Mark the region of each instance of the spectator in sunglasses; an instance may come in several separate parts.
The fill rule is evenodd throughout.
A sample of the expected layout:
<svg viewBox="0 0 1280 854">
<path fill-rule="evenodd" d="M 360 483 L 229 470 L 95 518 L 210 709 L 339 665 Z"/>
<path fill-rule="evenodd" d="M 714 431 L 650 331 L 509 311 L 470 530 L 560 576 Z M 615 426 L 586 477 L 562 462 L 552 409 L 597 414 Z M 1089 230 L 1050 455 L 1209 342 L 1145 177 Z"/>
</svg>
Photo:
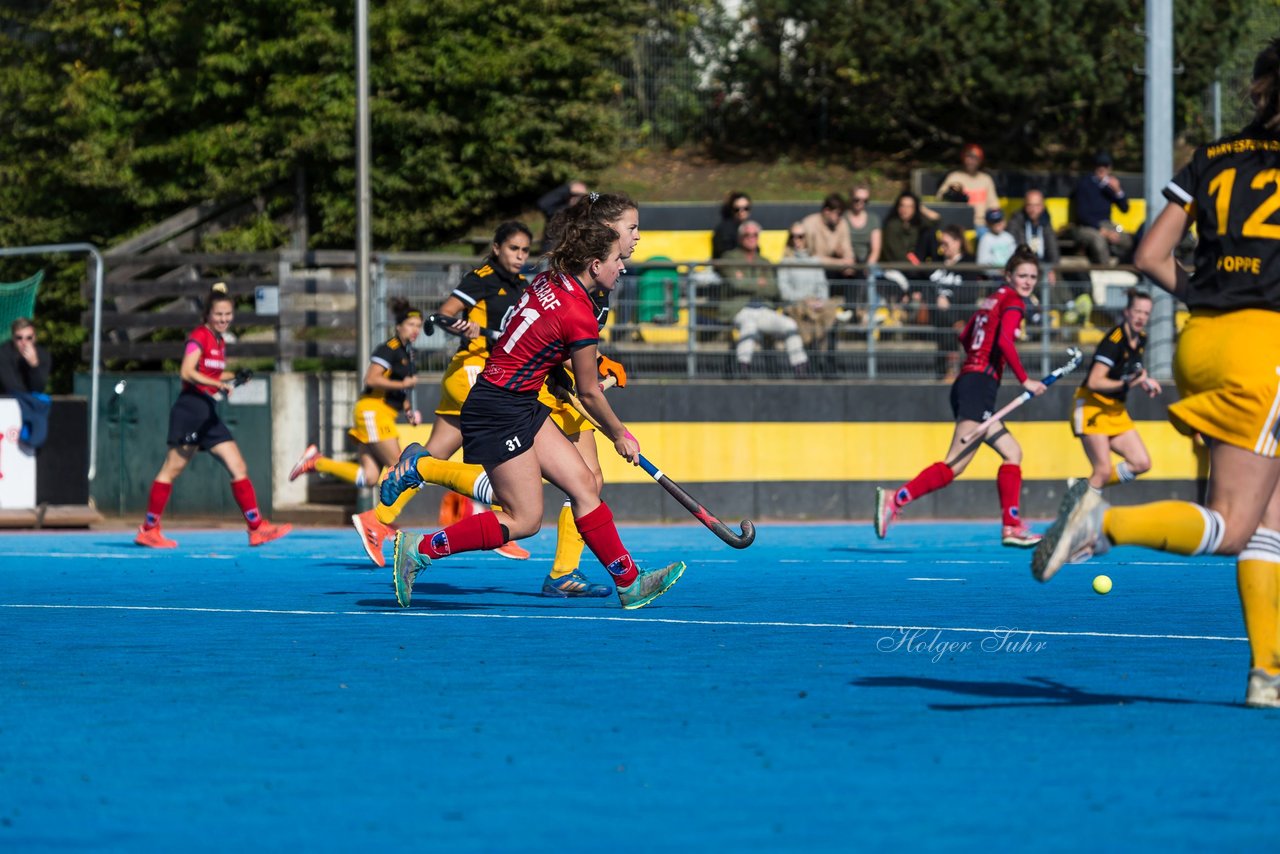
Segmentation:
<svg viewBox="0 0 1280 854">
<path fill-rule="evenodd" d="M 36 330 L 30 318 L 20 317 L 11 324 L 11 339 L 0 350 L 0 393 L 12 395 L 27 393 L 45 393 L 50 367 L 50 358 L 47 350 L 36 343 Z"/>
<path fill-rule="evenodd" d="M 721 220 L 714 230 L 712 240 L 712 259 L 722 258 L 725 253 L 738 247 L 739 227 L 751 217 L 752 205 L 751 199 L 745 192 L 733 191 L 727 195 L 721 207 Z"/>
</svg>

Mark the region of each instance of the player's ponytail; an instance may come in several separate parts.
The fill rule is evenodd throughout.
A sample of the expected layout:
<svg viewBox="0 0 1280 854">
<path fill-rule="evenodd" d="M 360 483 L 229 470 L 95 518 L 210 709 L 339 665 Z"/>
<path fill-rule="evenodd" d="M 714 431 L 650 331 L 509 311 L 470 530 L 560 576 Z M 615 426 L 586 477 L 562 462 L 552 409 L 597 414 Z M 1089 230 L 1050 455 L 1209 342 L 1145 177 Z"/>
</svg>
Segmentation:
<svg viewBox="0 0 1280 854">
<path fill-rule="evenodd" d="M 389 306 L 394 317 L 396 326 L 399 326 L 412 317 L 421 319 L 423 316 L 421 311 L 413 306 L 405 299 L 401 297 L 394 297 L 389 300 Z"/>
<path fill-rule="evenodd" d="M 1280 125 L 1280 38 L 1275 38 L 1260 52 L 1255 60 L 1249 94 L 1255 110 L 1255 120 L 1268 130 L 1275 131 Z"/>
<path fill-rule="evenodd" d="M 221 302 L 225 302 L 234 305 L 234 301 L 229 292 L 228 286 L 223 282 L 217 282 L 211 286 L 210 290 L 204 301 L 202 314 L 203 322 L 208 323 L 212 312 L 215 305 Z"/>
</svg>

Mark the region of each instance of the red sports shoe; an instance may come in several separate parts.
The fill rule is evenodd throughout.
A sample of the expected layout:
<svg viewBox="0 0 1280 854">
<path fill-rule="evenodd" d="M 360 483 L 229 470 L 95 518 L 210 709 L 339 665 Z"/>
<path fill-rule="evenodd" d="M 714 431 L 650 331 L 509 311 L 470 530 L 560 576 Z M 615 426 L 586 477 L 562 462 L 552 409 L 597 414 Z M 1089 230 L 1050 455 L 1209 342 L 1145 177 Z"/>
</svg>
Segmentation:
<svg viewBox="0 0 1280 854">
<path fill-rule="evenodd" d="M 1040 541 L 1043 535 L 1035 533 L 1020 525 L 1014 526 L 1004 525 L 1002 529 L 1002 544 L 1006 546 L 1026 548 L 1035 547 Z"/>
<path fill-rule="evenodd" d="M 164 549 L 169 549 L 176 548 L 178 544 L 174 541 L 166 538 L 162 535 L 159 525 L 149 529 L 144 526 L 140 526 L 138 533 L 134 541 L 137 545 L 151 548 Z"/>
<path fill-rule="evenodd" d="M 520 546 L 516 542 L 512 541 L 500 546 L 493 551 L 498 554 L 506 558 L 517 560 L 526 560 L 530 558 L 530 552 Z"/>
<path fill-rule="evenodd" d="M 304 474 L 311 472 L 315 470 L 316 461 L 321 455 L 316 444 L 309 444 L 301 456 L 290 472 L 289 479 L 292 482 Z"/>
<path fill-rule="evenodd" d="M 386 563 L 382 547 L 384 540 L 391 535 L 390 529 L 378 520 L 374 509 L 361 513 L 351 515 L 351 522 L 360 536 L 362 544 L 370 560 L 378 567 L 384 567 Z"/>
<path fill-rule="evenodd" d="M 292 528 L 291 524 L 274 525 L 264 519 L 259 527 L 248 531 L 249 543 L 252 548 L 283 537 L 289 533 Z"/>
</svg>

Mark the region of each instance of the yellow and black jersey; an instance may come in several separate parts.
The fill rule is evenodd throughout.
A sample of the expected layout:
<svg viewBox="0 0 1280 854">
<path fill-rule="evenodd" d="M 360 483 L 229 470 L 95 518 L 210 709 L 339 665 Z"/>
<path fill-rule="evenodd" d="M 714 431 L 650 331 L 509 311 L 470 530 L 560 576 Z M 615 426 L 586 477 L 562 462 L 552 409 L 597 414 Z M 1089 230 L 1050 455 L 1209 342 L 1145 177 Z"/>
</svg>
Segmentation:
<svg viewBox="0 0 1280 854">
<path fill-rule="evenodd" d="M 1195 255 L 1195 269 L 1185 301 L 1190 308 L 1224 309 L 1261 308 L 1280 311 L 1280 137 L 1254 124 L 1241 132 L 1197 148 L 1189 164 L 1174 177 L 1164 190 L 1165 197 L 1188 210 L 1196 223 L 1199 240 Z"/>
<path fill-rule="evenodd" d="M 480 335 L 469 341 L 463 341 L 458 350 L 487 358 L 491 341 L 496 341 L 505 327 L 528 282 L 522 274 L 512 275 L 488 263 L 467 273 L 451 294 L 461 300 L 467 307 L 465 316 L 467 320 L 477 323 L 481 328 Z"/>
<path fill-rule="evenodd" d="M 1103 338 L 1096 349 L 1089 367 L 1091 373 L 1093 364 L 1102 364 L 1108 367 L 1106 375 L 1111 380 L 1120 381 L 1136 375 L 1141 369 L 1147 337 L 1145 333 L 1138 333 L 1136 346 L 1131 343 L 1123 322 L 1109 330 Z M 1117 400 L 1123 400 L 1127 394 L 1126 388 L 1116 392 L 1107 391 L 1104 396 Z M 1087 381 L 1080 386 L 1087 389 Z"/>
<path fill-rule="evenodd" d="M 416 365 L 413 353 L 396 335 L 378 346 L 371 356 L 371 362 L 382 369 L 383 376 L 394 380 L 401 381 L 416 373 Z M 365 385 L 361 397 L 381 398 L 396 411 L 403 409 L 406 395 L 403 389 L 375 389 Z"/>
</svg>

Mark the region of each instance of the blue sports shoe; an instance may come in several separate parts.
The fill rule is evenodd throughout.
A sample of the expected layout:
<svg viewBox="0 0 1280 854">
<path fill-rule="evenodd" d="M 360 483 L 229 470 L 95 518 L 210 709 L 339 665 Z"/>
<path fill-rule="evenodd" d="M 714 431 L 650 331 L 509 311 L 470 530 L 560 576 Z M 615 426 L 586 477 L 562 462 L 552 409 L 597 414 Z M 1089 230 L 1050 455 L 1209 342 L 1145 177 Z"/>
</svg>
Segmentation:
<svg viewBox="0 0 1280 854">
<path fill-rule="evenodd" d="M 543 596 L 559 598 L 598 598 L 607 597 L 613 589 L 606 585 L 592 583 L 580 570 L 575 570 L 569 574 L 559 578 L 553 578 L 549 575 L 544 579 L 541 592 Z"/>
<path fill-rule="evenodd" d="M 409 608 L 411 600 L 413 584 L 418 572 L 430 566 L 430 558 L 418 551 L 417 544 L 422 534 L 400 531 L 395 534 L 393 550 L 393 567 L 395 591 L 398 604 L 404 608 Z"/>
<path fill-rule="evenodd" d="M 618 588 L 617 593 L 623 609 L 638 609 L 650 603 L 668 590 L 684 573 L 686 566 L 684 562 L 676 562 L 660 569 L 648 570 L 641 570 L 632 584 L 624 588 Z"/>
<path fill-rule="evenodd" d="M 421 457 L 427 455 L 425 449 L 421 444 L 415 442 L 410 444 L 403 450 L 395 467 L 389 471 L 379 487 L 379 495 L 382 505 L 391 506 L 407 490 L 421 487 L 424 482 L 416 467 L 417 460 Z"/>
</svg>

